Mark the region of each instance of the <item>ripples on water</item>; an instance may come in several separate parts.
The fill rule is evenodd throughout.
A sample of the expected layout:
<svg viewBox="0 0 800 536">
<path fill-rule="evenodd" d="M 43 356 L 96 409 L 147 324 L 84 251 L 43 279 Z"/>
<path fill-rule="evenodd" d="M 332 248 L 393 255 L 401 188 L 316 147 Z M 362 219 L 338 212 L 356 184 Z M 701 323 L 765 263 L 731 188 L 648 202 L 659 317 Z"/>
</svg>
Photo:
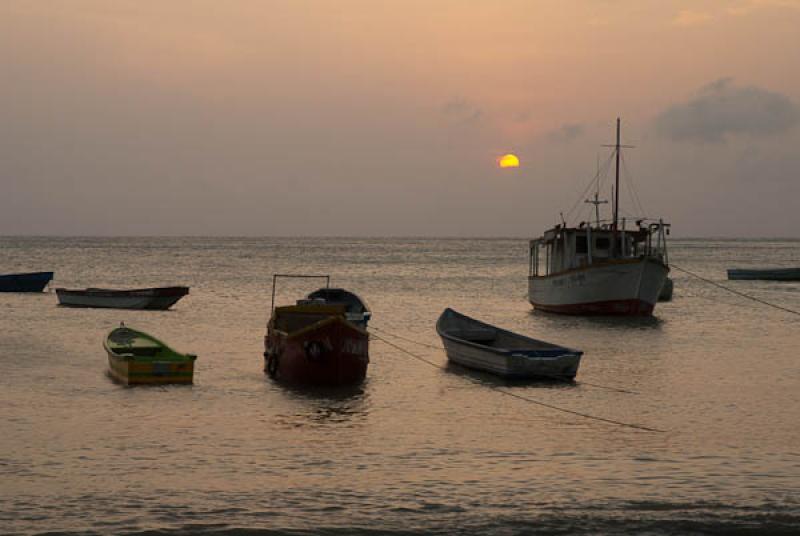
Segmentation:
<svg viewBox="0 0 800 536">
<path fill-rule="evenodd" d="M 796 533 L 800 527 L 800 435 L 797 430 L 798 318 L 731 295 L 674 270 L 675 300 L 657 307 L 654 319 L 571 318 L 532 312 L 526 301 L 526 242 L 521 240 L 97 239 L 2 238 L 0 273 L 54 269 L 57 287 L 129 287 L 187 283 L 192 293 L 167 312 L 62 309 L 53 295 L 0 294 L 0 418 L 0 534 L 352 534 L 489 533 L 493 534 Z M 262 341 L 269 305 L 271 274 L 276 272 L 331 273 L 335 284 L 355 290 L 370 302 L 376 328 L 436 346 L 435 319 L 446 305 L 513 330 L 585 350 L 577 385 L 506 383 L 446 365 L 441 351 L 390 339 L 442 368 L 431 367 L 373 338 L 368 380 L 358 388 L 332 392 L 290 389 L 275 384 L 262 374 Z M 108 380 L 101 338 L 121 320 L 160 336 L 179 349 L 199 354 L 194 387 L 123 388 Z M 685 241 L 672 243 L 671 261 L 685 269 L 789 308 L 800 309 L 800 284 L 725 281 L 726 267 L 792 265 L 800 252 L 800 242 Z M 559 413 L 502 395 L 496 386 L 548 404 L 668 431 L 649 434 Z M 278 289 L 278 302 L 287 303 L 312 289 L 308 282 L 287 282 Z M 581 380 L 636 391 L 630 395 L 581 384 Z"/>
</svg>

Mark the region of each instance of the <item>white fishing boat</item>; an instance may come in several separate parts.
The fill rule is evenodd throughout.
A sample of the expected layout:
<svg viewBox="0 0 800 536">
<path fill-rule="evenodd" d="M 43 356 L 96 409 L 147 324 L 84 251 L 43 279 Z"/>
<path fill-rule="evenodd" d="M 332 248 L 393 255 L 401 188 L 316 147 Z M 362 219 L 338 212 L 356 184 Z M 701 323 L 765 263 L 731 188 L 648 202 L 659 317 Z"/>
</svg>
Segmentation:
<svg viewBox="0 0 800 536">
<path fill-rule="evenodd" d="M 464 315 L 448 308 L 439 317 L 436 328 L 445 348 L 448 360 L 462 366 L 492 373 L 507 378 L 533 378 L 567 380 L 573 380 L 577 372 L 583 352 L 525 336 L 499 328 Z"/>
<path fill-rule="evenodd" d="M 167 310 L 189 292 L 189 288 L 181 286 L 167 287 L 121 290 L 92 288 L 73 290 L 57 287 L 56 292 L 60 305 L 70 307 L 133 309 L 156 310 Z"/>
<path fill-rule="evenodd" d="M 590 315 L 651 315 L 669 273 L 666 241 L 669 225 L 661 220 L 635 219 L 632 228 L 626 228 L 626 219 L 619 219 L 619 199 L 620 149 L 620 122 L 618 118 L 615 150 L 616 168 L 613 202 L 613 219 L 609 222 L 601 221 L 598 206 L 606 202 L 599 200 L 600 171 L 597 175 L 597 192 L 592 200 L 586 200 L 595 206 L 595 221 L 585 221 L 570 227 L 564 222 L 544 232 L 541 238 L 530 241 L 529 288 L 529 300 L 535 308 L 556 313 Z"/>
</svg>

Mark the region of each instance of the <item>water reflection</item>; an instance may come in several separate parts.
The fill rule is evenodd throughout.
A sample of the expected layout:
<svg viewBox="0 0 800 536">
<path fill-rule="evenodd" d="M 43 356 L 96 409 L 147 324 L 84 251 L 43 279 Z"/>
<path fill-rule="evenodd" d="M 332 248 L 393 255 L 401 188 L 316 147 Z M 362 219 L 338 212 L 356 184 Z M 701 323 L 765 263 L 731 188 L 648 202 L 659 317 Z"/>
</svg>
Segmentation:
<svg viewBox="0 0 800 536">
<path fill-rule="evenodd" d="M 531 317 L 543 322 L 552 324 L 557 323 L 562 326 L 573 328 L 597 326 L 598 327 L 630 329 L 628 328 L 649 329 L 661 329 L 666 322 L 658 316 L 618 316 L 610 315 L 580 316 L 566 315 L 544 311 L 537 309 L 531 309 L 529 313 Z"/>
<path fill-rule="evenodd" d="M 276 422 L 289 427 L 312 427 L 325 426 L 334 424 L 338 425 L 357 426 L 364 422 L 369 412 L 369 402 L 368 379 L 363 384 L 354 386 L 320 387 L 298 386 L 278 383 L 291 406 L 290 411 L 284 414 L 276 415 Z"/>
<path fill-rule="evenodd" d="M 468 368 L 452 362 L 448 362 L 444 369 L 448 373 L 463 377 L 466 380 L 490 387 L 518 387 L 522 386 L 526 387 L 545 388 L 569 388 L 577 386 L 576 381 L 556 378 L 549 379 L 537 378 L 533 379 L 511 378 L 505 378 L 486 372 Z"/>
</svg>

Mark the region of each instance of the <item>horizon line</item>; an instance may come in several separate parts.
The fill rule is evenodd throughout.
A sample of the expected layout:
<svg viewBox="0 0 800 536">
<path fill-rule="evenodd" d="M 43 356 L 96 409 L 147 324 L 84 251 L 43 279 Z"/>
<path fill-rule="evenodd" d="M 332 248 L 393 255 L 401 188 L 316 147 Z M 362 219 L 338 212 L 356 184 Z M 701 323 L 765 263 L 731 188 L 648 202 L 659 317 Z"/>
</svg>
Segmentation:
<svg viewBox="0 0 800 536">
<path fill-rule="evenodd" d="M 343 235 L 217 235 L 165 234 L 161 235 L 151 234 L 57 234 L 0 234 L 0 239 L 15 238 L 38 238 L 59 239 L 78 238 L 101 239 L 135 238 L 139 239 L 156 238 L 177 238 L 256 239 L 337 239 L 360 240 L 393 239 L 411 239 L 464 240 L 530 240 L 530 236 L 508 236 L 488 235 L 484 236 L 426 235 L 371 235 L 367 236 Z M 787 241 L 800 240 L 800 236 L 791 237 L 787 236 L 712 236 L 670 236 L 670 241 L 677 240 L 774 240 Z"/>
</svg>

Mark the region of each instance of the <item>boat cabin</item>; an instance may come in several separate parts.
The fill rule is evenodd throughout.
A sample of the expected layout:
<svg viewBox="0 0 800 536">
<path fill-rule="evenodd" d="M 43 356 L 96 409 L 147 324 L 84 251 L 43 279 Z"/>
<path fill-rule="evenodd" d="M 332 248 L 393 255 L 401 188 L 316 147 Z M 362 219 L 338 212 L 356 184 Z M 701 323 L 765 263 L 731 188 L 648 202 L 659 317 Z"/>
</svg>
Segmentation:
<svg viewBox="0 0 800 536">
<path fill-rule="evenodd" d="M 292 333 L 314 324 L 332 316 L 339 316 L 362 329 L 366 329 L 371 313 L 362 299 L 352 292 L 339 288 L 324 287 L 311 293 L 305 298 L 297 300 L 295 305 L 275 307 L 271 322 L 274 328 L 285 333 Z"/>
<path fill-rule="evenodd" d="M 615 230 L 611 224 L 593 226 L 584 222 L 576 227 L 569 227 L 558 225 L 544 233 L 542 237 L 530 241 L 529 258 L 529 276 L 544 276 L 618 260 L 652 257 L 666 264 L 667 260 L 666 236 L 670 226 L 660 221 L 647 224 L 642 220 L 637 221 L 637 228 L 626 230 L 624 218 L 621 227 Z"/>
<path fill-rule="evenodd" d="M 323 303 L 308 303 L 310 300 L 299 300 L 302 302 L 307 302 L 288 306 L 276 307 L 273 314 L 270 324 L 278 331 L 288 334 L 294 333 L 328 318 L 336 316 L 345 316 L 346 308 L 343 304 L 331 305 L 327 305 Z"/>
</svg>

